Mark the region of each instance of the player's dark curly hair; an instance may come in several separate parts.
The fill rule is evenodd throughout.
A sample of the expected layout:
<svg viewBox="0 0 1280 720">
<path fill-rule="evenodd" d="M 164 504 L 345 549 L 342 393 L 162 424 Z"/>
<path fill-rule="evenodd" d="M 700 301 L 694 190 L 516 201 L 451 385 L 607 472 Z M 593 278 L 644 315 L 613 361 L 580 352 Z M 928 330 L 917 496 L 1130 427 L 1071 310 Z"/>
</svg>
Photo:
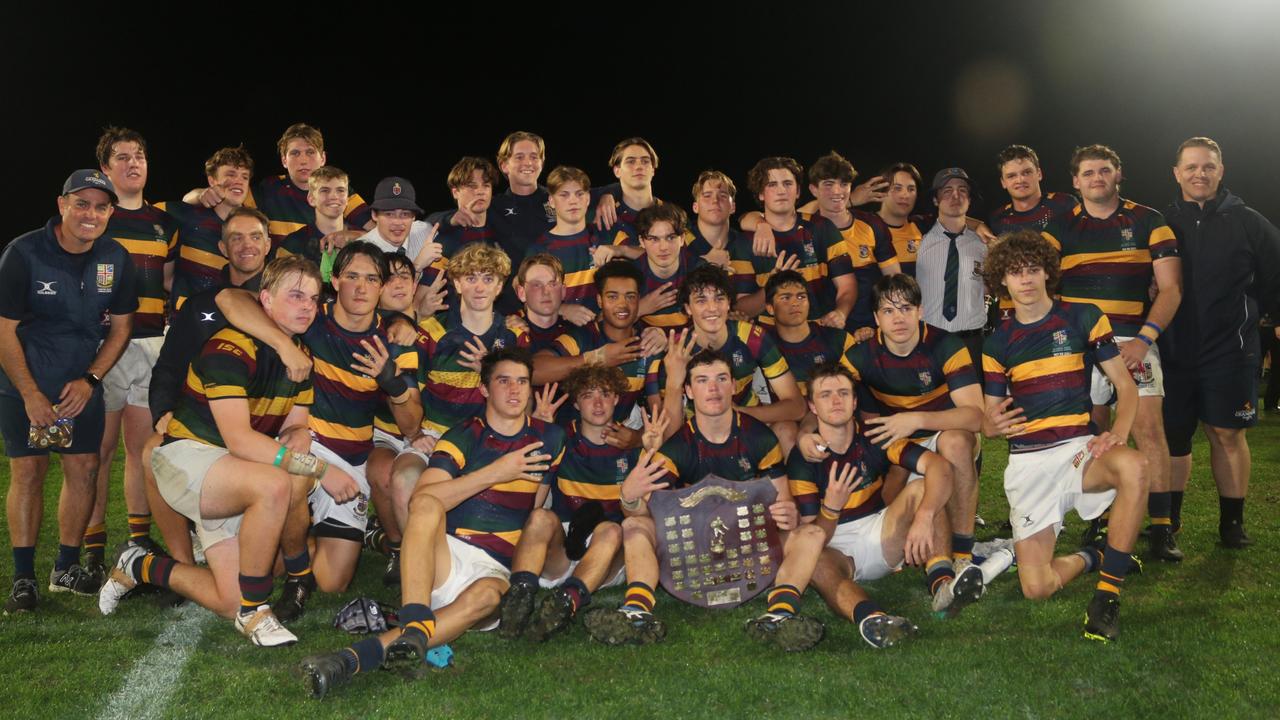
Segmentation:
<svg viewBox="0 0 1280 720">
<path fill-rule="evenodd" d="M 761 159 L 749 170 L 747 178 L 749 188 L 753 196 L 759 198 L 763 193 L 770 170 L 786 170 L 792 174 L 797 184 L 803 181 L 804 173 L 803 166 L 794 159 L 789 157 L 774 156 Z"/>
<path fill-rule="evenodd" d="M 612 259 L 596 270 L 593 280 L 597 293 L 602 295 L 607 279 L 618 277 L 634 280 L 638 292 L 644 285 L 644 278 L 642 272 L 632 261 L 624 259 Z"/>
<path fill-rule="evenodd" d="M 735 299 L 731 280 L 727 271 L 716 265 L 707 263 L 689 271 L 679 289 L 677 301 L 679 306 L 683 306 L 690 302 L 692 296 L 705 289 L 716 289 L 723 293 L 732 307 Z"/>
<path fill-rule="evenodd" d="M 571 400 L 576 400 L 580 394 L 593 389 L 599 389 L 618 395 L 623 394 L 627 389 L 627 381 L 620 368 L 591 363 L 582 365 L 572 371 L 564 381 L 564 389 Z"/>
<path fill-rule="evenodd" d="M 1041 267 L 1046 274 L 1046 289 L 1051 295 L 1055 292 L 1061 276 L 1058 253 L 1040 233 L 1030 230 L 1022 229 L 1000 236 L 998 243 L 991 248 L 983 267 L 983 277 L 989 292 L 1007 300 L 1011 297 L 1003 282 L 1008 273 L 1030 267 Z"/>
</svg>

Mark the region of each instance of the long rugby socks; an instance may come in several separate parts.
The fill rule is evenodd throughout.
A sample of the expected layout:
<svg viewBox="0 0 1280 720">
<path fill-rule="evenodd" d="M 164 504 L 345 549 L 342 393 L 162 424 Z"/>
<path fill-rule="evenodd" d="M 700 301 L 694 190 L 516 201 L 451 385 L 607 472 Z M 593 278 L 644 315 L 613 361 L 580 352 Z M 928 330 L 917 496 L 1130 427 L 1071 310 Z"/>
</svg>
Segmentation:
<svg viewBox="0 0 1280 720">
<path fill-rule="evenodd" d="M 653 589 L 643 582 L 633 582 L 628 584 L 622 608 L 647 612 L 651 612 L 656 602 Z"/>
<path fill-rule="evenodd" d="M 385 656 L 384 649 L 379 638 L 376 635 L 362 639 L 345 649 L 343 653 L 343 659 L 346 664 L 348 672 L 352 674 L 371 671 L 381 666 Z"/>
<path fill-rule="evenodd" d="M 853 620 L 855 625 L 860 625 L 867 617 L 877 614 L 885 614 L 885 611 L 874 601 L 869 599 L 860 602 L 855 605 L 853 609 Z"/>
<path fill-rule="evenodd" d="M 141 539 L 149 536 L 152 517 L 150 513 L 137 514 L 133 513 L 127 513 L 127 520 L 130 541 Z"/>
<path fill-rule="evenodd" d="M 242 573 L 239 577 L 239 584 L 242 596 L 240 611 L 240 615 L 249 615 L 257 611 L 260 606 L 267 604 L 273 587 L 273 579 L 270 575 L 260 576 L 249 576 Z"/>
<path fill-rule="evenodd" d="M 1096 595 L 1109 594 L 1118 596 L 1122 589 L 1125 577 L 1131 563 L 1130 553 L 1118 550 L 1108 544 L 1103 555 L 1098 582 L 1096 586 Z"/>
<path fill-rule="evenodd" d="M 1148 515 L 1152 526 L 1157 527 L 1162 526 L 1167 527 L 1172 526 L 1171 507 L 1172 503 L 1171 492 L 1150 492 L 1148 498 Z"/>
<path fill-rule="evenodd" d="M 297 555 L 292 557 L 284 556 L 284 564 L 287 575 L 289 579 L 302 579 L 310 577 L 312 574 L 311 562 L 307 548 L 304 544 L 302 551 Z"/>
<path fill-rule="evenodd" d="M 436 622 L 433 611 L 426 605 L 418 603 L 412 603 L 404 606 L 400 609 L 399 620 L 402 625 L 404 634 L 419 633 L 424 637 L 428 644 L 436 632 Z"/>
<path fill-rule="evenodd" d="M 582 608 L 590 604 L 591 598 L 591 594 L 583 582 L 575 576 L 572 576 L 562 584 L 562 589 L 569 598 L 572 604 L 571 614 L 575 614 Z"/>
<path fill-rule="evenodd" d="M 169 588 L 170 575 L 178 562 L 169 557 L 151 553 L 134 559 L 131 573 L 138 581 L 160 587 Z"/>
<path fill-rule="evenodd" d="M 955 578 L 954 567 L 951 560 L 944 556 L 937 556 L 926 562 L 926 582 L 930 595 L 934 595 L 945 583 Z"/>
<path fill-rule="evenodd" d="M 101 523 L 94 525 L 88 526 L 84 532 L 82 540 L 85 553 L 97 556 L 100 560 L 104 557 L 107 538 L 107 531 L 105 523 Z"/>
<path fill-rule="evenodd" d="M 35 555 L 35 546 L 24 546 L 20 547 L 14 546 L 12 550 L 14 565 L 14 575 L 15 579 L 35 579 L 34 565 Z"/>
<path fill-rule="evenodd" d="M 801 595 L 797 588 L 791 585 L 778 585 L 769 591 L 767 597 L 769 613 L 790 616 L 797 614 L 800 606 Z"/>
<path fill-rule="evenodd" d="M 975 539 L 972 534 L 963 534 L 953 533 L 951 538 L 952 548 L 952 557 L 953 563 L 957 563 L 962 560 L 972 562 L 973 558 L 972 552 Z"/>
</svg>

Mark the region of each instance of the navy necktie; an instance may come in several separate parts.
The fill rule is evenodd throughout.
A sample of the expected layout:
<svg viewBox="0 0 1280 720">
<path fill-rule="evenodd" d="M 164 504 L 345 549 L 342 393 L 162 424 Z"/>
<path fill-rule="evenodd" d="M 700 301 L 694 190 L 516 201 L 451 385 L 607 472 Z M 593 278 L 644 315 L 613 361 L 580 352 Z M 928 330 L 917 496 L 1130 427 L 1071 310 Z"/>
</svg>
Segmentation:
<svg viewBox="0 0 1280 720">
<path fill-rule="evenodd" d="M 958 246 L 958 234 L 945 233 L 949 239 L 948 251 L 944 273 L 944 289 L 942 313 L 946 321 L 954 320 L 957 314 L 958 280 L 960 261 Z"/>
</svg>

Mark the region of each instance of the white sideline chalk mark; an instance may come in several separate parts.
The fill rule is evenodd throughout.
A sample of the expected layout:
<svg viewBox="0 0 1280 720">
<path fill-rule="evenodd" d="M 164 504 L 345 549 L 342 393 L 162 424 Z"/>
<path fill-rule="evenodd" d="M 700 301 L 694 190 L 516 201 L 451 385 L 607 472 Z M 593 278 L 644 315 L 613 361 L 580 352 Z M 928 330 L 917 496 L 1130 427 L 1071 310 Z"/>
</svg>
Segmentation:
<svg viewBox="0 0 1280 720">
<path fill-rule="evenodd" d="M 109 699 L 104 710 L 99 717 L 111 720 L 141 720 L 162 716 L 178 686 L 178 680 L 205 627 L 214 616 L 188 600 L 176 613 L 170 624 L 155 640 L 152 649 L 138 660 L 119 688 Z"/>
</svg>

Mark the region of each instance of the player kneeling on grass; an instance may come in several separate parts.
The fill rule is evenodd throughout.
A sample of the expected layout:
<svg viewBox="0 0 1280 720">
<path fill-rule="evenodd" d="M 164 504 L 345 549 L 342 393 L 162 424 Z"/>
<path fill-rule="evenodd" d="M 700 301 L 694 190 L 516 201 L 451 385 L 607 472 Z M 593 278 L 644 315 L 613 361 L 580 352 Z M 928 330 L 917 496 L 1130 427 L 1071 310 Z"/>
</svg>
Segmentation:
<svg viewBox="0 0 1280 720">
<path fill-rule="evenodd" d="M 748 623 L 748 633 L 792 651 L 806 650 L 820 641 L 825 628 L 818 620 L 798 614 L 799 602 L 826 538 L 814 526 L 798 526 L 798 514 L 787 487 L 778 439 L 765 424 L 734 408 L 733 370 L 726 358 L 714 350 L 702 350 L 687 360 L 687 371 L 683 360 L 665 366 L 669 377 L 681 380 L 694 407 L 694 416 L 658 449 L 654 449 L 665 434 L 666 415 L 647 425 L 644 435 L 645 451 L 620 488 L 620 504 L 626 517 L 622 525 L 627 583 L 625 602 L 617 609 L 598 608 L 584 615 L 584 625 L 594 639 L 609 644 L 648 644 L 665 638 L 665 625 L 652 614 L 659 575 L 656 526 L 646 503 L 652 491 L 689 486 L 712 474 L 734 482 L 769 477 L 777 490 L 777 499 L 769 508 L 770 516 L 783 535 L 783 558 L 768 596 L 768 612 Z"/>
<path fill-rule="evenodd" d="M 525 526 L 512 563 L 511 587 L 503 597 L 499 635 L 511 639 L 523 634 L 541 641 L 567 627 L 579 610 L 587 606 L 594 590 L 623 583 L 620 486 L 639 454 L 638 449 L 622 449 L 606 443 L 606 433 L 614 418 L 615 408 L 628 386 L 620 368 L 588 363 L 573 370 L 565 380 L 566 396 L 552 403 L 557 384 L 547 385 L 537 398 L 533 416 L 551 424 L 558 406 L 571 397 L 581 419 L 571 422 L 567 435 L 565 457 L 558 470 L 551 509 L 535 509 Z M 534 610 L 534 602 L 539 583 L 553 589 Z"/>
<path fill-rule="evenodd" d="M 990 437 L 1006 436 L 1011 450 L 1004 478 L 1022 589 L 1028 599 L 1046 599 L 1082 572 L 1101 570 L 1096 592 L 1086 611 L 1084 638 L 1106 642 L 1118 637 L 1118 596 L 1131 562 L 1131 554 L 1146 505 L 1148 486 L 1146 463 L 1141 454 L 1124 446 L 1139 406 L 1136 386 L 1119 354 L 1108 318 L 1093 304 L 1056 301 L 1050 295 L 1060 276 L 1058 255 L 1045 239 L 1030 230 L 1008 234 L 989 254 L 984 272 L 988 287 L 1014 302 L 1014 316 L 1002 322 L 984 344 L 985 433 Z M 1087 546 L 1076 554 L 1054 558 L 1053 551 L 1066 511 L 1073 508 L 1086 520 L 1099 516 L 1110 505 L 1111 513 L 1104 546 Z M 1091 408 L 1089 368 L 1099 366 L 1114 385 L 1117 396 L 1116 415 L 1111 431 L 1094 435 L 1089 416 Z"/>
<path fill-rule="evenodd" d="M 190 368 L 185 392 L 167 427 L 163 444 L 152 453 L 152 464 L 160 494 L 167 503 L 192 522 L 205 551 L 208 569 L 186 564 L 130 544 L 121 553 L 98 597 L 102 613 L 111 614 L 125 593 L 141 582 L 170 589 L 225 617 L 234 617 L 236 627 L 258 646 L 293 644 L 298 639 L 278 622 L 267 602 L 273 586 L 272 569 L 279 548 L 287 556 L 300 553 L 304 547 L 281 546 L 286 516 L 306 507 L 307 495 L 316 483 L 340 502 L 356 496 L 359 487 L 351 477 L 306 452 L 311 443 L 307 425 L 313 394 L 310 376 L 295 381 L 272 348 L 229 326 L 212 336 Z M 266 313 L 282 332 L 295 337 L 305 331 L 315 317 L 320 289 L 320 273 L 314 264 L 298 256 L 274 262 L 266 269 L 258 297 Z"/>
<path fill-rule="evenodd" d="M 486 401 L 484 412 L 448 430 L 435 445 L 430 461 L 410 501 L 402 543 L 400 628 L 362 640 L 338 652 L 306 658 L 300 665 L 311 695 L 318 698 L 360 672 L 369 672 L 381 666 L 414 674 L 422 667 L 428 649 L 445 644 L 472 627 L 492 630 L 502 594 L 508 589 L 511 557 L 530 514 L 544 503 L 563 455 L 564 431 L 526 415 L 531 391 L 531 362 L 527 349 L 506 348 L 488 353 L 481 362 L 480 377 Z"/>
<path fill-rule="evenodd" d="M 809 405 L 818 422 L 818 441 L 827 456 L 817 463 L 806 460 L 799 446 L 791 452 L 787 465 L 789 482 L 803 521 L 821 529 L 828 542 L 815 571 L 813 582 L 833 612 L 856 623 L 863 638 L 875 648 L 890 647 L 917 629 L 906 619 L 885 613 L 857 583 L 881 578 L 899 569 L 904 563 L 923 567 L 934 610 L 952 615 L 984 594 L 982 570 L 970 564 L 957 575 L 950 557 L 951 528 L 944 508 L 952 491 L 955 469 L 943 456 L 902 438 L 883 450 L 860 430 L 855 419 L 857 392 L 853 375 L 836 361 L 814 367 L 809 382 Z M 912 482 L 887 505 L 881 492 L 891 463 L 923 476 L 923 482 Z"/>
</svg>

